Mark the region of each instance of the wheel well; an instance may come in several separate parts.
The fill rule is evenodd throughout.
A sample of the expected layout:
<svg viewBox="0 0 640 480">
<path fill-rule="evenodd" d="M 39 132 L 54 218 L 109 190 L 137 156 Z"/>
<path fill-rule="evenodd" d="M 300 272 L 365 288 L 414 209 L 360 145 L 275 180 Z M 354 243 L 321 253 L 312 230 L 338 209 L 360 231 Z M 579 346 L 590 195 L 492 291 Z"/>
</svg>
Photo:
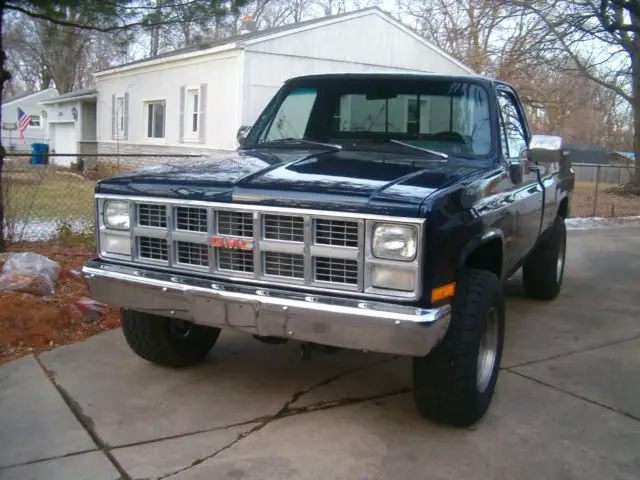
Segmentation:
<svg viewBox="0 0 640 480">
<path fill-rule="evenodd" d="M 467 267 L 478 269 L 491 271 L 501 278 L 503 261 L 503 248 L 501 240 L 498 238 L 494 238 L 474 249 L 466 258 L 464 264 Z"/>
<path fill-rule="evenodd" d="M 568 198 L 564 198 L 561 202 L 558 211 L 558 216 L 563 217 L 561 218 L 565 219 L 568 217 L 569 211 L 569 203 Z"/>
</svg>

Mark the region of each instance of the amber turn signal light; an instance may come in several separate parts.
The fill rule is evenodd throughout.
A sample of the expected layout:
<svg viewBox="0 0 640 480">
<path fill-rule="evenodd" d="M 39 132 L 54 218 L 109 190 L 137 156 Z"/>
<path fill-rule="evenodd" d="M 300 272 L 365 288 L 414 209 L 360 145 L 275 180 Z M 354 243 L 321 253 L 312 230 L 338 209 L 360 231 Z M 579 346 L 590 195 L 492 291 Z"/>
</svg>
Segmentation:
<svg viewBox="0 0 640 480">
<path fill-rule="evenodd" d="M 453 282 L 434 289 L 432 290 L 431 297 L 431 302 L 435 303 L 445 299 L 451 297 L 455 294 L 455 288 L 456 284 Z"/>
</svg>

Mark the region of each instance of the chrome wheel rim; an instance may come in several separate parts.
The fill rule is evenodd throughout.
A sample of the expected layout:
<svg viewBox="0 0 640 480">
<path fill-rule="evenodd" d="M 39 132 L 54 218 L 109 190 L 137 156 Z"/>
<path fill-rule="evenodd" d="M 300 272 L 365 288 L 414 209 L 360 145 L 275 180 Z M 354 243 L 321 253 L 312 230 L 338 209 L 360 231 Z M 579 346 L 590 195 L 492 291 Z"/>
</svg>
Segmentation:
<svg viewBox="0 0 640 480">
<path fill-rule="evenodd" d="M 556 276 L 557 283 L 560 283 L 562 279 L 565 260 L 565 245 L 563 241 L 560 246 L 558 254 Z"/>
<path fill-rule="evenodd" d="M 497 357 L 498 343 L 499 316 L 496 308 L 492 307 L 487 313 L 485 320 L 484 330 L 481 337 L 478 354 L 477 365 L 477 385 L 479 392 L 483 393 L 488 387 L 492 379 Z"/>
</svg>

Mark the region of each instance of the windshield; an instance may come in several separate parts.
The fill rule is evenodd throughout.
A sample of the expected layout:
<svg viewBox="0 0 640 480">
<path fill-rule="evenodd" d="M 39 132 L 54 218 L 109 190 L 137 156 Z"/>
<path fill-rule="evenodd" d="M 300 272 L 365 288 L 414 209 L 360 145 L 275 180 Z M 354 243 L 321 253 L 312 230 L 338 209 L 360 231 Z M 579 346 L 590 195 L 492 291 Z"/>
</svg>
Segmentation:
<svg viewBox="0 0 640 480">
<path fill-rule="evenodd" d="M 421 77 L 405 79 L 395 77 L 377 78 L 342 78 L 320 78 L 303 80 L 289 86 L 283 96 L 266 110 L 266 116 L 259 122 L 254 142 L 260 144 L 275 142 L 283 143 L 303 140 L 335 144 L 347 147 L 362 146 L 368 143 L 387 144 L 395 150 L 413 146 L 427 150 L 465 157 L 485 157 L 492 152 L 492 139 L 488 96 L 486 90 L 478 84 L 463 80 L 427 78 Z"/>
</svg>

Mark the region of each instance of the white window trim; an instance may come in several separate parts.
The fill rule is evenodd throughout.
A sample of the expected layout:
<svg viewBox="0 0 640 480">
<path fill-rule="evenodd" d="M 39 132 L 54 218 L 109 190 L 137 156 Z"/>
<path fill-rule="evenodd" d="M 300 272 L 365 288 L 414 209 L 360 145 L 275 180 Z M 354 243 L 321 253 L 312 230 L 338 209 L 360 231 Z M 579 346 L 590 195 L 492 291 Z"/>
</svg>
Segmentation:
<svg viewBox="0 0 640 480">
<path fill-rule="evenodd" d="M 125 102 L 125 98 L 124 93 L 120 95 L 116 94 L 115 102 L 115 106 L 116 110 L 115 115 L 116 122 L 115 137 L 117 139 L 124 139 L 125 134 L 124 129 L 124 122 Z M 121 111 L 118 111 L 118 103 L 121 98 L 122 102 L 122 106 Z M 122 129 L 120 128 L 121 124 L 122 119 Z"/>
<path fill-rule="evenodd" d="M 158 144 L 167 144 L 167 101 L 166 97 L 162 98 L 152 98 L 142 99 L 143 106 L 144 130 L 143 138 L 147 143 Z M 154 103 L 160 103 L 164 102 L 165 107 L 164 114 L 164 138 L 149 137 L 148 134 L 148 110 L 149 104 Z"/>
<path fill-rule="evenodd" d="M 184 124 L 183 141 L 186 142 L 199 142 L 200 138 L 201 116 L 201 110 L 202 112 L 201 103 L 202 99 L 200 85 L 185 86 L 185 95 Z M 198 96 L 198 111 L 196 112 L 198 116 L 198 123 L 197 125 L 198 129 L 193 133 L 189 127 L 192 125 L 192 114 L 194 113 L 192 110 L 193 105 L 189 100 L 189 96 L 190 92 L 196 92 Z"/>
<path fill-rule="evenodd" d="M 38 114 L 29 114 L 26 112 L 24 113 L 26 113 L 33 119 L 34 116 L 38 117 L 40 121 L 40 125 L 38 126 L 34 126 L 30 124 L 27 126 L 27 130 L 28 129 L 40 130 L 43 129 L 43 119 L 42 115 Z M 18 121 L 16 121 L 16 124 L 20 122 Z"/>
</svg>

